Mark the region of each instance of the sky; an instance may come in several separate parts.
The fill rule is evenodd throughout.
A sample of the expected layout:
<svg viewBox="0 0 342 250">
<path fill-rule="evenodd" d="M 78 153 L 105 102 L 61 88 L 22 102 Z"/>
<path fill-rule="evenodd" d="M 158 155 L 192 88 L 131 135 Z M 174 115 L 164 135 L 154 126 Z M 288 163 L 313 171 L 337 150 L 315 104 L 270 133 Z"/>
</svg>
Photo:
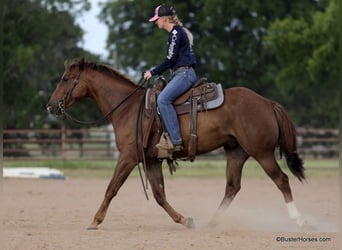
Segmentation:
<svg viewBox="0 0 342 250">
<path fill-rule="evenodd" d="M 108 33 L 107 26 L 99 21 L 97 17 L 100 12 L 101 8 L 98 4 L 102 1 L 100 0 L 90 0 L 91 5 L 91 9 L 87 12 L 83 12 L 83 15 L 77 18 L 77 22 L 81 27 L 84 31 L 83 41 L 82 46 L 84 49 L 96 54 L 100 55 L 104 59 L 108 57 L 108 54 L 105 48 L 106 44 L 106 41 Z"/>
</svg>

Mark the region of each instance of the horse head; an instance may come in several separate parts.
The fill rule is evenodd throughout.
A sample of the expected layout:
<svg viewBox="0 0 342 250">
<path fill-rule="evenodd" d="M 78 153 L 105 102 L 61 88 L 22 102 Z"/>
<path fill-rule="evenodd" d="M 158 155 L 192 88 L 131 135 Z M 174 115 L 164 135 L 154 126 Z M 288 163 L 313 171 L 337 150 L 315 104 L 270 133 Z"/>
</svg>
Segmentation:
<svg viewBox="0 0 342 250">
<path fill-rule="evenodd" d="M 79 100 L 83 99 L 87 94 L 87 90 L 86 85 L 82 79 L 82 73 L 84 69 L 86 63 L 84 59 L 82 59 L 77 62 L 65 66 L 65 70 L 55 90 L 51 96 L 49 101 L 46 107 L 48 112 L 55 115 L 62 115 L 65 113 L 65 109 L 69 108 Z"/>
</svg>

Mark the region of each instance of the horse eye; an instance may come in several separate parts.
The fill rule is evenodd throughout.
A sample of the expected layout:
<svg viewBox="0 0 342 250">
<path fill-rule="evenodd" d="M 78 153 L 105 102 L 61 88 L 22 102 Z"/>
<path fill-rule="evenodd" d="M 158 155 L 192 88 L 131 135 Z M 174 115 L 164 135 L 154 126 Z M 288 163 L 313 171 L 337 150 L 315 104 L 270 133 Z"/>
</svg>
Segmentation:
<svg viewBox="0 0 342 250">
<path fill-rule="evenodd" d="M 63 77 L 62 80 L 63 82 L 67 82 L 68 80 L 68 78 L 67 77 Z"/>
</svg>

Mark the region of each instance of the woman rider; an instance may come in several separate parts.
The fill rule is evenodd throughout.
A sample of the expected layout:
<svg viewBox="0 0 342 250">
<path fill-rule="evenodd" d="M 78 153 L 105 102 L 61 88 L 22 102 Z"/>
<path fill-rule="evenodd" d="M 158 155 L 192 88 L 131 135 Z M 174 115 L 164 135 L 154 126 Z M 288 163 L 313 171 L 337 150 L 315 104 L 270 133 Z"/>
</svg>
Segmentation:
<svg viewBox="0 0 342 250">
<path fill-rule="evenodd" d="M 162 74 L 165 70 L 170 69 L 171 73 L 170 81 L 169 82 L 159 95 L 157 100 L 160 113 L 174 147 L 174 151 L 179 151 L 183 149 L 182 145 L 182 141 L 177 114 L 173 105 L 174 100 L 193 86 L 197 78 L 194 68 L 196 61 L 195 56 L 192 50 L 192 35 L 188 29 L 184 28 L 177 16 L 175 10 L 171 5 L 163 4 L 156 7 L 154 16 L 148 20 L 151 22 L 155 22 L 159 29 L 164 29 L 169 33 L 166 57 L 162 63 L 150 70 L 144 72 L 144 79 L 148 80 L 153 76 Z M 161 144 L 155 145 L 160 149 L 170 149 Z"/>
</svg>

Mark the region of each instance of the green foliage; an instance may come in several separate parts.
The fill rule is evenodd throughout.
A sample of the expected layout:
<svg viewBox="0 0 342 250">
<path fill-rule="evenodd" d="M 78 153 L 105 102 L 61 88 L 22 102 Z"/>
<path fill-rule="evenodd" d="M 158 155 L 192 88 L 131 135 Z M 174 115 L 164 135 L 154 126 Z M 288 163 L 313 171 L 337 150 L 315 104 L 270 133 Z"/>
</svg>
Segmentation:
<svg viewBox="0 0 342 250">
<path fill-rule="evenodd" d="M 338 48 L 338 42 L 337 7 L 336 1 L 331 1 L 325 12 L 318 12 L 312 15 L 312 18 L 306 20 L 302 18 L 295 19 L 290 17 L 281 20 L 277 20 L 271 24 L 265 41 L 269 52 L 275 59 L 276 67 L 269 67 L 268 70 L 272 72 L 276 84 L 284 97 L 283 102 L 289 109 L 292 114 L 296 119 L 297 123 L 305 126 L 328 127 L 337 127 L 338 119 L 338 108 L 339 96 L 336 90 L 338 83 L 338 59 L 336 55 Z"/>
<path fill-rule="evenodd" d="M 310 0 L 306 0 L 294 3 L 285 0 L 269 1 L 256 0 L 252 1 L 198 0 L 190 0 L 186 1 L 176 1 L 174 5 L 183 24 L 191 30 L 195 38 L 194 48 L 198 60 L 197 71 L 199 75 L 205 75 L 210 79 L 224 84 L 228 87 L 238 84 L 245 85 L 259 91 L 263 92 L 267 89 L 260 80 L 264 71 L 267 58 L 265 58 L 262 39 L 270 22 L 276 18 L 282 18 L 286 16 L 300 16 L 309 17 L 313 10 L 320 8 L 318 4 Z M 109 27 L 110 35 L 108 41 L 108 49 L 119 54 L 119 59 L 124 68 L 132 68 L 137 71 L 142 71 L 161 62 L 165 56 L 165 43 L 167 39 L 167 35 L 164 30 L 157 30 L 155 24 L 148 22 L 148 18 L 153 15 L 153 10 L 161 2 L 155 1 L 128 1 L 121 0 L 105 4 L 101 17 Z"/>
<path fill-rule="evenodd" d="M 299 1 L 277 0 L 232 1 L 220 0 L 186 0 L 172 3 L 176 9 L 179 17 L 185 26 L 191 30 L 194 36 L 194 49 L 197 59 L 197 70 L 198 76 L 207 76 L 209 80 L 223 83 L 224 87 L 241 86 L 248 87 L 269 98 L 280 101 L 290 112 L 297 124 L 303 126 L 337 126 L 337 118 L 336 105 L 338 100 L 334 87 L 337 81 L 335 76 L 336 66 L 336 60 L 330 52 L 336 51 L 337 25 L 333 24 L 331 1 L 326 0 L 322 1 L 305 0 Z M 109 26 L 108 48 L 115 57 L 117 65 L 121 65 L 126 72 L 137 72 L 137 78 L 141 71 L 148 69 L 160 63 L 165 57 L 167 34 L 164 30 L 158 30 L 155 24 L 147 22 L 160 1 L 129 1 L 119 0 L 104 4 L 101 19 Z M 267 33 L 269 38 L 264 39 Z M 330 3 L 329 8 L 325 7 Z"/>
<path fill-rule="evenodd" d="M 194 49 L 197 59 L 197 76 L 207 76 L 210 81 L 221 82 L 225 87 L 242 86 L 250 88 L 267 97 L 278 101 L 283 104 L 299 126 L 337 127 L 338 115 L 337 109 L 339 98 L 336 89 L 338 82 L 338 65 L 336 53 L 338 48 L 337 29 L 337 0 L 303 0 L 299 1 L 277 0 L 242 0 L 238 1 L 216 0 L 188 0 L 173 2 L 179 17 L 185 26 L 191 30 L 194 36 Z M 3 56 L 2 74 L 4 95 L 4 128 L 15 128 L 41 127 L 46 118 L 45 105 L 64 69 L 63 62 L 67 59 L 84 57 L 97 62 L 100 59 L 79 47 L 83 32 L 75 22 L 75 17 L 90 7 L 90 0 L 32 0 L 28 1 L 4 0 L 0 9 L 3 32 L 1 38 L 3 42 L 1 49 Z M 147 22 L 161 1 L 116 0 L 104 2 L 100 18 L 109 28 L 107 44 L 114 65 L 134 77 L 140 78 L 140 72 L 159 64 L 165 57 L 167 34 L 164 30 L 158 30 L 155 24 Z M 76 105 L 72 112 L 82 120 L 94 120 L 101 116 L 91 101 Z"/>
<path fill-rule="evenodd" d="M 2 11 L 5 22 L 3 26 L 3 46 L 4 68 L 3 76 L 4 86 L 3 85 L 4 95 L 4 128 L 13 128 L 41 127 L 47 116 L 45 109 L 45 105 L 64 69 L 63 62 L 68 58 L 80 57 L 82 56 L 96 58 L 81 48 L 77 45 L 82 38 L 83 32 L 79 26 L 75 25 L 75 18 L 70 14 L 73 10 L 78 11 L 89 8 L 88 1 L 78 1 L 62 0 L 58 1 L 44 0 L 36 0 L 34 1 L 5 1 L 4 7 Z"/>
</svg>

